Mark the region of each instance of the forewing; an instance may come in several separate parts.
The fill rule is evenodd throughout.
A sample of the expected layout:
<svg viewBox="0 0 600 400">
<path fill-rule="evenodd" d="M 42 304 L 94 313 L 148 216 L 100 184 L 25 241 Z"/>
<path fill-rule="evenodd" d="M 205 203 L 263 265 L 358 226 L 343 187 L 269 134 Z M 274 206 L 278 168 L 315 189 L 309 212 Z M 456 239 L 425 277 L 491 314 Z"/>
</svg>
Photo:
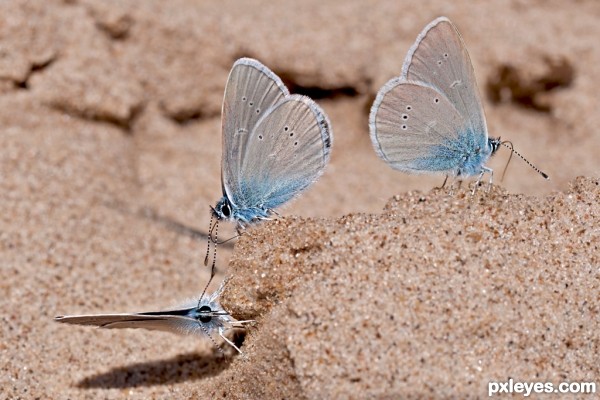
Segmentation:
<svg viewBox="0 0 600 400">
<path fill-rule="evenodd" d="M 276 208 L 291 199 L 315 181 L 322 173 L 329 160 L 332 141 L 332 132 L 328 118 L 318 105 L 308 97 L 297 95 L 292 95 L 287 97 L 268 112 L 251 132 L 247 145 L 240 177 L 241 190 L 236 195 L 234 202 L 245 207 L 264 207 L 268 209 Z"/>
<path fill-rule="evenodd" d="M 99 314 L 95 315 L 84 315 L 62 316 L 56 317 L 54 321 L 65 323 L 79 325 L 95 326 L 106 329 L 123 329 L 128 328 L 154 330 L 164 331 L 174 333 L 188 333 L 194 331 L 197 327 L 197 321 L 187 317 L 171 315 L 154 315 L 132 314 Z"/>
<path fill-rule="evenodd" d="M 243 57 L 235 62 L 230 73 L 226 87 L 222 110 L 222 181 L 223 191 L 232 201 L 232 195 L 240 190 L 239 183 L 239 178 L 244 154 L 249 135 L 259 119 L 263 117 L 266 112 L 282 100 L 289 92 L 279 77 L 258 61 Z"/>
<path fill-rule="evenodd" d="M 448 99 L 435 89 L 419 83 L 404 82 L 400 77 L 389 81 L 379 92 L 370 112 L 370 134 L 373 145 L 378 155 L 395 169 L 411 173 L 430 172 L 444 172 L 456 168 L 461 151 L 457 144 L 459 136 L 465 129 L 465 121 Z"/>
<path fill-rule="evenodd" d="M 442 16 L 429 24 L 420 34 L 408 53 L 403 66 L 402 77 L 407 81 L 418 81 L 435 88 L 447 97 L 474 132 L 485 135 L 487 141 L 487 131 L 484 113 L 477 87 L 474 71 L 465 45 L 458 31 L 452 22 Z"/>
</svg>

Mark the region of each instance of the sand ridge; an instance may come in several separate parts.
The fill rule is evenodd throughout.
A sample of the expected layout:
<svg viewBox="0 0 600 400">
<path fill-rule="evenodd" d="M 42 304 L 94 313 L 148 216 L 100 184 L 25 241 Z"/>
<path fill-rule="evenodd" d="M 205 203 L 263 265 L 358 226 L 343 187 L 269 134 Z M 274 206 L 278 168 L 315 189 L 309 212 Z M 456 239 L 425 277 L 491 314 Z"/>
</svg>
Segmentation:
<svg viewBox="0 0 600 400">
<path fill-rule="evenodd" d="M 491 194 L 480 190 L 473 199 L 467 189 L 451 196 L 445 191 L 412 192 L 392 198 L 381 214 L 352 214 L 336 220 L 311 220 L 288 218 L 252 230 L 240 240 L 230 264 L 234 278 L 222 301 L 225 307 L 244 318 L 259 318 L 259 326 L 246 340 L 247 358 L 236 360 L 228 371 L 215 379 L 224 386 L 230 375 L 238 378 L 222 391 L 235 398 L 268 398 L 283 393 L 290 398 L 351 398 L 358 393 L 367 398 L 480 397 L 490 380 L 503 381 L 515 376 L 524 381 L 594 380 L 598 373 L 597 357 L 599 344 L 596 329 L 600 275 L 598 270 L 600 237 L 598 200 L 600 180 L 578 178 L 569 192 L 550 195 L 540 202 L 539 198 L 509 194 L 495 186 Z M 268 384 L 269 376 L 257 372 L 272 367 L 271 358 L 285 358 L 291 379 L 272 390 Z"/>
<path fill-rule="evenodd" d="M 596 1 L 564 2 L 408 2 L 316 1 L 171 1 L 17 0 L 0 2 L 0 211 L 0 309 L 0 398 L 214 398 L 224 393 L 230 398 L 283 397 L 414 397 L 486 397 L 485 381 L 510 375 L 525 380 L 598 380 L 598 310 L 598 183 L 600 142 L 598 17 L 600 10 Z M 223 297 L 223 304 L 236 318 L 257 318 L 242 346 L 248 357 L 222 358 L 209 341 L 154 332 L 114 332 L 53 324 L 53 316 L 74 313 L 144 311 L 161 309 L 199 295 L 209 274 L 203 263 L 210 206 L 220 198 L 221 104 L 227 75 L 235 58 L 253 56 L 283 77 L 292 92 L 313 96 L 330 118 L 335 136 L 331 162 L 321 179 L 302 196 L 281 210 L 282 219 L 253 228 L 233 246 L 221 246 L 215 289 L 226 274 L 234 276 Z M 399 72 L 406 52 L 424 25 L 439 15 L 447 15 L 460 29 L 473 62 L 491 135 L 512 140 L 516 149 L 552 177 L 548 182 L 514 159 L 504 180 L 487 195 L 483 189 L 476 195 L 431 191 L 444 177 L 410 176 L 393 171 L 374 154 L 368 135 L 367 113 L 378 88 Z M 491 103 L 483 91 L 500 66 L 510 63 L 525 76 L 543 74 L 546 56 L 565 58 L 575 73 L 571 85 L 539 94 L 549 112 L 535 111 L 510 102 Z M 490 163 L 501 172 L 509 153 L 501 150 Z M 235 229 L 223 223 L 219 236 L 229 238 Z"/>
</svg>

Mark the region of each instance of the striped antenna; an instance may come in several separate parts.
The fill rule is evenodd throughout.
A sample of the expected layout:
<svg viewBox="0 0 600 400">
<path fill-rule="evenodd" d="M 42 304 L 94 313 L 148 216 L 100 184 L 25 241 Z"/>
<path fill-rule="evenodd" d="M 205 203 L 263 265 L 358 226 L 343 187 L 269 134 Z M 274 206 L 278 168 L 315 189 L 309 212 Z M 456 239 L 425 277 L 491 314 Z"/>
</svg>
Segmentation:
<svg viewBox="0 0 600 400">
<path fill-rule="evenodd" d="M 211 214 L 210 224 L 209 228 L 208 237 L 207 250 L 204 262 L 204 265 L 207 266 L 210 252 L 210 246 L 212 241 L 214 246 L 213 251 L 213 257 L 211 265 L 211 274 L 209 279 L 198 301 L 198 308 L 200 308 L 201 301 L 205 294 L 215 274 L 216 270 L 216 266 L 217 246 L 219 244 L 218 239 L 218 224 L 219 222 L 218 217 L 215 221 L 214 226 L 212 223 L 213 219 Z M 214 240 L 213 237 L 213 229 L 214 231 Z"/>
<path fill-rule="evenodd" d="M 533 169 L 546 179 L 549 179 L 549 176 L 534 165 L 530 162 L 518 152 L 514 149 L 512 142 L 508 141 L 502 141 L 500 144 L 504 146 L 509 149 L 510 149 L 511 153 L 511 154 L 504 169 L 501 180 L 503 180 L 507 169 L 510 162 L 512 158 L 512 155 L 515 154 L 519 157 L 524 161 Z"/>
</svg>

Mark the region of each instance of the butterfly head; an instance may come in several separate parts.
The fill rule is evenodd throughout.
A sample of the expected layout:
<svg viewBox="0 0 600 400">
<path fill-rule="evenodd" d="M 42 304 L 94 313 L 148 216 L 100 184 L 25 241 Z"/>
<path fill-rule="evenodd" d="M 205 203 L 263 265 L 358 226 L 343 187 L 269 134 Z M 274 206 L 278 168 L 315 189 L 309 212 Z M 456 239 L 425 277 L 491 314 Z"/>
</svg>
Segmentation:
<svg viewBox="0 0 600 400">
<path fill-rule="evenodd" d="M 490 155 L 493 155 L 499 148 L 502 143 L 501 138 L 499 137 L 495 138 L 488 138 L 488 144 L 490 151 Z"/>
<path fill-rule="evenodd" d="M 212 317 L 212 311 L 210 307 L 206 305 L 202 306 L 198 309 L 197 319 L 201 322 L 204 323 L 208 323 L 211 321 Z"/>
<path fill-rule="evenodd" d="M 220 326 L 230 320 L 230 314 L 222 308 L 213 294 L 213 296 L 206 297 L 200 300 L 200 304 L 195 308 L 191 310 L 189 316 L 195 319 L 199 322 L 205 325 L 209 325 Z"/>
<path fill-rule="evenodd" d="M 212 210 L 213 216 L 219 220 L 228 220 L 232 219 L 233 215 L 233 208 L 231 203 L 228 198 L 225 196 L 223 196 Z"/>
<path fill-rule="evenodd" d="M 213 310 L 210 305 L 202 305 L 201 307 L 197 309 L 196 314 L 196 319 L 202 323 L 206 324 L 211 322 L 212 319 L 221 315 L 225 315 L 226 314 L 223 310 L 222 312 L 217 311 L 213 311 Z"/>
</svg>

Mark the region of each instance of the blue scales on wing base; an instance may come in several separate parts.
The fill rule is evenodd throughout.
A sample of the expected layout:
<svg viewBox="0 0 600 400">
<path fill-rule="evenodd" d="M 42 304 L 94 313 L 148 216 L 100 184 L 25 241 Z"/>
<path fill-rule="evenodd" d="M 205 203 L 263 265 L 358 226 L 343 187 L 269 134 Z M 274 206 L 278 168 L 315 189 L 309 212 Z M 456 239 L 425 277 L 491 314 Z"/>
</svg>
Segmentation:
<svg viewBox="0 0 600 400">
<path fill-rule="evenodd" d="M 306 180 L 299 180 L 294 182 L 286 181 L 268 188 L 268 193 L 256 189 L 261 187 L 257 183 L 245 182 L 241 184 L 240 190 L 232 201 L 226 195 L 221 198 L 215 207 L 215 210 L 226 218 L 241 222 L 246 224 L 251 223 L 257 220 L 268 218 L 273 210 L 278 207 L 287 202 L 307 186 Z"/>
<path fill-rule="evenodd" d="M 447 140 L 444 144 L 433 145 L 428 148 L 428 156 L 415 159 L 411 162 L 411 166 L 416 170 L 423 170 L 439 172 L 450 172 L 457 176 L 472 176 L 480 174 L 486 162 L 496 149 L 492 142 L 497 139 L 486 139 L 486 135 L 476 132 L 469 128 L 460 134 L 455 138 Z"/>
</svg>

